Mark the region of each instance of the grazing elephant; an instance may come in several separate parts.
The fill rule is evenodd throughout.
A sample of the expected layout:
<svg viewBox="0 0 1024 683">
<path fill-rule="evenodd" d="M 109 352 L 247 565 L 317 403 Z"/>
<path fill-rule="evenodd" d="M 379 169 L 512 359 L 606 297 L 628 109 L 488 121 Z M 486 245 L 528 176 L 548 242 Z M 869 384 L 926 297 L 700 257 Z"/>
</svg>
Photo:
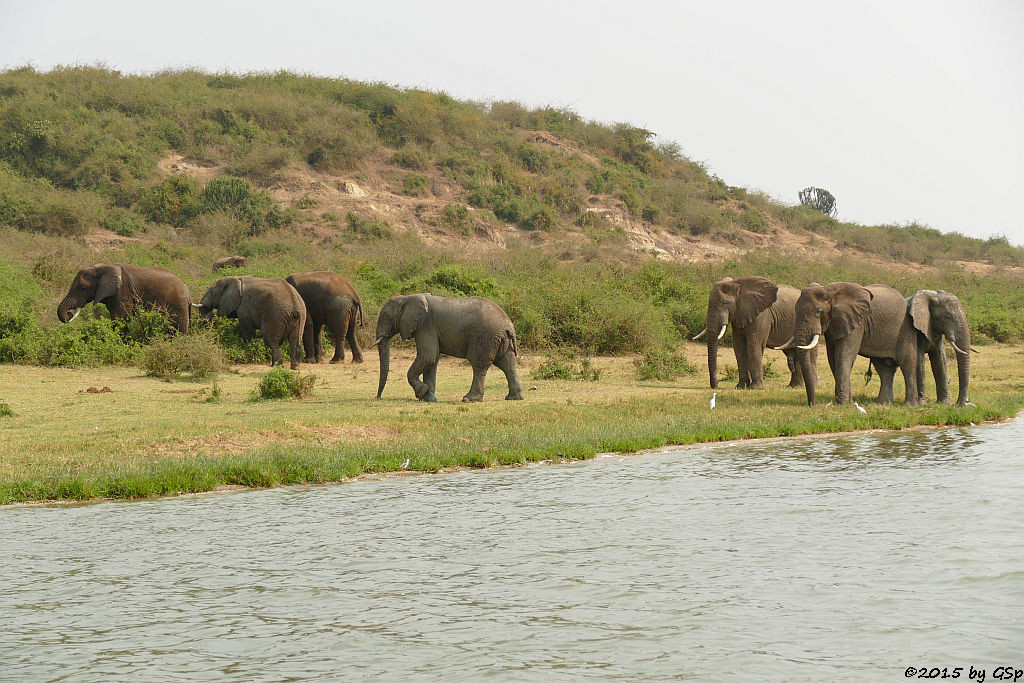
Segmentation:
<svg viewBox="0 0 1024 683">
<path fill-rule="evenodd" d="M 949 399 L 946 358 L 943 338 L 948 339 L 956 352 L 958 373 L 958 396 L 956 404 L 960 406 L 966 405 L 968 399 L 971 342 L 970 333 L 965 313 L 959 299 L 951 293 L 938 290 L 920 290 L 908 298 L 909 312 L 914 327 L 918 333 L 918 358 L 917 371 L 919 400 L 924 402 L 924 389 L 925 379 L 924 362 L 925 354 L 929 357 L 937 390 L 937 403 L 948 403 Z"/>
<path fill-rule="evenodd" d="M 356 338 L 356 325 L 357 313 L 362 324 L 362 309 L 359 295 L 346 277 L 328 271 L 316 271 L 289 275 L 286 279 L 299 293 L 305 303 L 307 315 L 303 336 L 305 362 L 318 363 L 323 360 L 322 331 L 326 324 L 334 338 L 335 350 L 331 363 L 338 363 L 344 359 L 344 341 L 347 340 L 351 349 L 354 363 L 363 363 L 363 355 Z"/>
<path fill-rule="evenodd" d="M 835 282 L 824 286 L 815 284 L 802 290 L 796 305 L 795 337 L 785 347 L 796 346 L 805 381 L 808 404 L 815 404 L 816 381 L 812 380 L 810 351 L 817 346 L 820 337 L 824 336 L 829 364 L 835 379 L 835 399 L 838 404 L 849 403 L 852 397 L 850 374 L 857 354 L 872 359 L 878 369 L 882 386 L 876 401 L 887 404 L 893 400 L 893 381 L 897 367 L 902 371 L 906 385 L 906 405 L 918 404 L 917 375 L 917 333 L 912 324 L 906 299 L 897 291 L 885 285 L 864 286 L 848 282 Z"/>
<path fill-rule="evenodd" d="M 131 315 L 136 309 L 149 307 L 168 314 L 178 332 L 187 333 L 190 319 L 190 293 L 186 285 L 172 272 L 160 267 L 145 267 L 119 263 L 115 264 L 98 264 L 78 271 L 67 294 L 59 304 L 56 311 L 59 322 L 67 323 L 77 317 L 81 308 L 90 302 L 106 304 L 112 318 L 122 318 Z M 73 309 L 80 309 L 73 315 L 69 315 Z"/>
<path fill-rule="evenodd" d="M 718 345 L 731 321 L 733 326 L 733 344 L 739 372 L 738 388 L 763 389 L 763 354 L 766 345 L 778 347 L 794 336 L 795 305 L 801 291 L 787 285 L 778 285 L 763 277 L 754 276 L 735 279 L 728 277 L 713 285 L 709 298 L 706 327 L 693 341 L 707 334 L 708 367 L 711 388 L 718 388 L 717 365 Z M 784 351 L 791 374 L 790 387 L 803 387 L 803 373 L 798 363 L 796 350 L 791 348 Z M 814 349 L 812 367 L 816 366 L 817 351 Z"/>
<path fill-rule="evenodd" d="M 300 343 L 306 317 L 306 310 L 302 299 L 294 288 L 283 279 L 246 276 L 222 277 L 209 287 L 197 306 L 201 313 L 208 315 L 215 309 L 220 316 L 238 318 L 241 338 L 246 341 L 254 338 L 257 329 L 272 353 L 271 366 L 283 363 L 280 347 L 285 340 L 289 341 L 290 366 L 293 370 L 299 367 Z"/>
<path fill-rule="evenodd" d="M 431 402 L 436 401 L 436 371 L 440 354 L 467 359 L 473 367 L 472 389 L 462 398 L 465 403 L 483 401 L 485 378 L 490 365 L 496 365 L 506 374 L 509 390 L 506 400 L 523 400 L 522 388 L 516 374 L 516 358 L 518 351 L 514 327 L 506 313 L 492 301 L 481 297 L 449 298 L 425 294 L 392 297 L 384 306 L 379 314 L 374 345 L 378 346 L 380 361 L 379 387 L 377 397 L 381 398 L 387 380 L 390 359 L 389 346 L 391 337 L 398 332 L 404 340 L 416 338 L 417 356 L 406 374 L 417 398 Z"/>
<path fill-rule="evenodd" d="M 221 258 L 216 260 L 213 266 L 214 271 L 220 270 L 226 268 L 236 268 L 247 267 L 249 264 L 249 259 L 246 257 L 236 255 Z"/>
</svg>

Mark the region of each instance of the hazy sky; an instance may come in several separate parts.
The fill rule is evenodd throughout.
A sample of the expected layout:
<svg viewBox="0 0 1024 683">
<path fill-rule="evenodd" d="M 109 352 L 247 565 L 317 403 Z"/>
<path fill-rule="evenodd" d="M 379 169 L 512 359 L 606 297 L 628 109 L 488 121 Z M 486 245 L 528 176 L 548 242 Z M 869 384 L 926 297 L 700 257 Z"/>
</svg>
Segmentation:
<svg viewBox="0 0 1024 683">
<path fill-rule="evenodd" d="M 689 157 L 701 161 L 728 183 L 762 190 L 788 203 L 796 203 L 798 190 L 810 184 L 826 188 L 836 195 L 840 218 L 866 223 L 920 223 L 981 237 L 1003 234 L 1024 245 L 1024 3 L 1018 0 L 793 2 L 773 0 L 629 2 L 510 2 L 393 0 L 386 2 L 235 2 L 46 1 L 0 0 L 0 67 L 96 63 L 134 73 L 189 66 L 215 71 L 288 70 L 442 90 L 460 99 L 521 101 L 525 104 L 567 107 L 591 120 L 632 123 L 679 143 Z"/>
</svg>

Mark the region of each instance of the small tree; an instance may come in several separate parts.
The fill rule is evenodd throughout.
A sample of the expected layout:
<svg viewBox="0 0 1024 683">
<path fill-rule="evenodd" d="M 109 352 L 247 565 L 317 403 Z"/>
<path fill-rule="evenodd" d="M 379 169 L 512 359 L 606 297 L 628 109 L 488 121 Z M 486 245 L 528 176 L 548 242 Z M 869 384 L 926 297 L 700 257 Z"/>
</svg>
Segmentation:
<svg viewBox="0 0 1024 683">
<path fill-rule="evenodd" d="M 799 199 L 801 204 L 817 210 L 830 217 L 835 217 L 836 211 L 836 204 L 835 197 L 828 191 L 822 188 L 812 187 L 807 187 L 799 192 Z"/>
</svg>

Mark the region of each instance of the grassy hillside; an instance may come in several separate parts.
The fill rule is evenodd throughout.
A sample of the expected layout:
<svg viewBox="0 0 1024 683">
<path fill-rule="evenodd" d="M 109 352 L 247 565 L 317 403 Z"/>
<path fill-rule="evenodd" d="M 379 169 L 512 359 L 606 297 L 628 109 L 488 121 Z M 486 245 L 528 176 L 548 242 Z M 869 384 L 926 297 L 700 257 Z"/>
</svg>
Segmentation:
<svg viewBox="0 0 1024 683">
<path fill-rule="evenodd" d="M 908 294 L 922 287 L 949 289 L 962 296 L 979 342 L 1024 340 L 1024 298 L 1017 269 L 1024 253 L 1002 239 L 978 240 L 921 227 L 863 226 L 837 221 L 805 207 L 782 205 L 724 182 L 681 155 L 676 144 L 654 144 L 652 132 L 623 124 L 601 125 L 564 110 L 457 101 L 444 94 L 286 73 L 238 75 L 184 71 L 142 77 L 80 66 L 41 73 L 23 67 L 0 75 L 0 360 L 75 366 L 131 357 L 133 349 L 89 348 L 88 334 L 55 328 L 54 309 L 79 266 L 115 260 L 167 267 L 182 276 L 197 298 L 212 280 L 211 261 L 229 252 L 251 256 L 254 275 L 275 276 L 323 267 L 349 275 L 363 296 L 369 320 L 392 294 L 416 291 L 492 297 L 510 311 L 526 349 L 572 346 L 591 353 L 612 354 L 670 347 L 702 328 L 708 285 L 724 275 L 760 274 L 791 284 L 841 279 L 889 283 Z M 693 263 L 658 246 L 685 245 L 699 253 L 727 246 L 712 259 Z M 968 260 L 984 264 L 967 270 L 954 262 Z M 108 330 L 94 329 L 92 337 L 112 340 Z"/>
</svg>

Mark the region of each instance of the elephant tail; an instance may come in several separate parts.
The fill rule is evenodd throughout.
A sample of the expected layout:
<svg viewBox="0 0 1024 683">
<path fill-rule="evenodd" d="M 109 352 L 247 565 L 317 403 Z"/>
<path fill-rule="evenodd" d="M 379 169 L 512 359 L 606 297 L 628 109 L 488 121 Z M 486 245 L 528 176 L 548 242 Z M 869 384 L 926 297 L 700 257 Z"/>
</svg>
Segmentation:
<svg viewBox="0 0 1024 683">
<path fill-rule="evenodd" d="M 363 314 L 363 308 L 361 304 L 361 301 L 357 299 L 355 302 L 359 318 L 359 326 L 364 328 L 365 324 Z"/>
<path fill-rule="evenodd" d="M 516 337 L 514 331 L 515 330 L 507 329 L 505 333 L 509 343 L 510 347 L 515 355 L 518 356 L 518 347 Z"/>
</svg>

